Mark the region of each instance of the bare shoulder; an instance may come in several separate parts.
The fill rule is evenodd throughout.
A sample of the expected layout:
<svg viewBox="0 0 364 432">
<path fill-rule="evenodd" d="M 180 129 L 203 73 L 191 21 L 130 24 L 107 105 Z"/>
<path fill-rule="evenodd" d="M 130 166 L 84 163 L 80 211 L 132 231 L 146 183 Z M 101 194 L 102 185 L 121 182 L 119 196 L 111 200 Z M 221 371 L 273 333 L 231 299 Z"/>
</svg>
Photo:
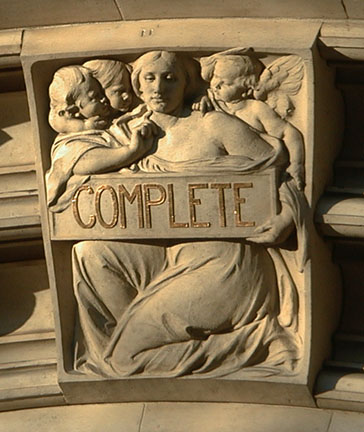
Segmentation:
<svg viewBox="0 0 364 432">
<path fill-rule="evenodd" d="M 234 116 L 227 114 L 223 112 L 211 111 L 202 116 L 202 121 L 204 126 L 209 127 L 220 128 L 218 127 L 230 126 L 233 124 L 240 124 L 242 120 L 240 120 Z"/>
<path fill-rule="evenodd" d="M 258 100 L 250 100 L 250 108 L 251 108 L 257 111 L 265 113 L 266 112 L 274 112 L 274 110 L 265 102 Z"/>
<path fill-rule="evenodd" d="M 264 116 L 269 118 L 273 118 L 280 119 L 280 118 L 273 108 L 271 107 L 266 103 L 262 101 L 256 100 L 251 100 L 252 104 L 251 106 L 255 113 L 259 115 L 260 116 Z"/>
</svg>

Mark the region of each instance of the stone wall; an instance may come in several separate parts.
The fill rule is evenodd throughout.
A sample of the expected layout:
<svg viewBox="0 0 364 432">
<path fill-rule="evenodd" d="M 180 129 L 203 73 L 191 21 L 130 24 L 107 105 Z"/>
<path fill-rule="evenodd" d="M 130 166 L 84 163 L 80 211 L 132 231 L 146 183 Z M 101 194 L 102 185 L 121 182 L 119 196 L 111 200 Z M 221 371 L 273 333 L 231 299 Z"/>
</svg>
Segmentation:
<svg viewBox="0 0 364 432">
<path fill-rule="evenodd" d="M 25 429 L 46 430 L 65 431 L 67 423 L 77 415 L 75 431 L 98 430 L 100 417 L 110 416 L 109 430 L 220 430 L 292 430 L 304 424 L 304 431 L 361 431 L 364 424 L 362 416 L 364 398 L 363 383 L 364 345 L 362 263 L 364 259 L 362 197 L 364 185 L 362 175 L 364 164 L 362 116 L 364 109 L 364 44 L 364 6 L 358 1 L 296 2 L 288 7 L 287 2 L 244 2 L 168 2 L 118 1 L 92 1 L 52 3 L 3 1 L 0 6 L 0 102 L 2 113 L 0 117 L 0 279 L 1 283 L 0 328 L 0 410 L 9 412 L 0 414 L 0 426 L 3 421 L 8 431 Z M 86 23 L 79 31 L 92 35 L 103 29 L 114 29 L 127 20 L 133 29 L 134 20 L 162 19 L 175 18 L 211 18 L 245 17 L 249 25 L 257 22 L 280 26 L 316 25 L 319 31 L 314 63 L 334 77 L 334 82 L 319 72 L 312 83 L 318 100 L 313 111 L 313 122 L 323 119 L 331 109 L 343 113 L 321 125 L 313 160 L 317 175 L 311 191 L 313 199 L 316 225 L 340 270 L 342 282 L 342 296 L 335 292 L 334 296 L 341 306 L 340 320 L 332 341 L 327 340 L 327 334 L 312 333 L 312 343 L 332 345 L 331 351 L 324 360 L 319 356 L 310 388 L 315 408 L 288 408 L 273 400 L 276 406 L 212 403 L 147 403 L 76 406 L 59 406 L 67 404 L 57 378 L 57 358 L 54 321 L 55 292 L 52 305 L 43 247 L 35 156 L 28 106 L 29 88 L 25 84 L 21 59 L 31 55 L 64 55 L 65 41 L 77 41 L 74 24 Z M 53 47 L 45 37 L 40 37 L 37 46 L 30 27 L 59 26 L 53 30 L 61 36 Z M 315 312 L 319 318 L 334 313 L 335 302 L 330 302 L 330 286 L 324 286 L 329 311 L 323 306 Z M 343 105 L 339 98 L 325 106 L 325 95 L 341 92 Z M 88 50 L 102 51 L 95 37 L 90 39 Z M 334 164 L 327 164 L 326 154 L 336 154 Z M 223 26 L 223 18 L 213 30 L 221 34 Z M 149 28 L 149 23 L 139 22 L 140 29 Z M 143 39 L 140 46 L 155 46 Z M 11 412 L 22 408 L 35 408 L 30 411 Z M 320 284 L 316 285 L 314 294 L 319 297 Z M 224 40 L 219 47 L 233 46 Z M 284 44 L 283 40 L 273 42 L 273 46 Z M 359 411 L 352 414 L 340 410 Z M 170 400 L 179 400 L 175 393 Z M 326 269 L 318 268 L 316 275 Z M 299 41 L 299 33 L 292 39 Z M 339 134 L 344 129 L 342 141 Z M 331 141 L 335 147 L 328 149 Z M 250 402 L 260 402 L 255 397 Z M 293 405 L 308 405 L 297 402 Z M 336 117 L 335 124 L 329 122 Z"/>
</svg>

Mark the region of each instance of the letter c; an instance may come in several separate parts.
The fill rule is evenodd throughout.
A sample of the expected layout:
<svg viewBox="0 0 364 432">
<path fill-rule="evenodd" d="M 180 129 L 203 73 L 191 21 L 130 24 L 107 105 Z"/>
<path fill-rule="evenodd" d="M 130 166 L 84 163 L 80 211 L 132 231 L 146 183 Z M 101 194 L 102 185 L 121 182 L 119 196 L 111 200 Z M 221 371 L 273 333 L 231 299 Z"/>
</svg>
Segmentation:
<svg viewBox="0 0 364 432">
<path fill-rule="evenodd" d="M 96 216 L 94 215 L 90 215 L 89 219 L 90 220 L 86 223 L 83 222 L 80 215 L 78 203 L 80 194 L 83 191 L 87 191 L 88 194 L 94 194 L 94 191 L 92 187 L 88 185 L 84 185 L 77 189 L 72 199 L 72 208 L 74 217 L 76 221 L 81 227 L 85 229 L 89 229 L 93 227 L 95 225 L 96 221 Z"/>
</svg>

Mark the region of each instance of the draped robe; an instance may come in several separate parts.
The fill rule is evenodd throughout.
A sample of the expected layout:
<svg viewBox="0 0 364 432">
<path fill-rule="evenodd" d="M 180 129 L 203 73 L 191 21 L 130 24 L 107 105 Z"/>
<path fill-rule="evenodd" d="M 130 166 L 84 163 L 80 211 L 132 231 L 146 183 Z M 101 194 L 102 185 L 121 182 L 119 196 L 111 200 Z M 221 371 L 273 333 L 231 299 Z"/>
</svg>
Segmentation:
<svg viewBox="0 0 364 432">
<path fill-rule="evenodd" d="M 78 304 L 79 322 L 76 337 L 75 369 L 81 372 L 110 377 L 130 376 L 142 374 L 150 376 L 179 376 L 190 374 L 208 376 L 221 376 L 244 369 L 270 375 L 279 373 L 292 374 L 300 357 L 300 342 L 297 331 L 298 298 L 294 273 L 288 269 L 293 267 L 299 272 L 304 264 L 305 225 L 302 210 L 304 206 L 303 197 L 291 181 L 280 185 L 280 200 L 291 210 L 300 244 L 298 252 L 285 252 L 285 260 L 280 249 L 267 247 L 239 239 L 229 240 L 182 241 L 149 244 L 115 241 L 85 241 L 73 246 L 74 289 Z M 251 172 L 251 161 L 237 156 L 198 161 L 200 172 L 238 171 Z M 152 172 L 194 172 L 197 161 L 173 163 L 151 156 L 138 164 L 140 169 Z M 263 160 L 254 171 L 272 167 L 277 159 Z"/>
<path fill-rule="evenodd" d="M 306 260 L 305 249 L 304 195 L 296 189 L 293 181 L 284 181 L 279 188 L 280 201 L 289 208 L 296 226 L 298 250 L 290 252 L 252 243 L 242 239 L 140 243 L 117 241 L 82 241 L 73 246 L 73 269 L 74 291 L 78 306 L 77 321 L 75 333 L 75 371 L 107 377 L 141 375 L 166 377 L 188 375 L 221 376 L 244 370 L 250 373 L 277 374 L 293 374 L 301 355 L 301 342 L 297 333 L 298 315 L 297 275 L 302 271 Z M 93 148 L 103 146 L 110 147 L 121 145 L 108 131 L 94 131 L 60 137 L 53 147 L 52 166 L 47 176 L 48 196 L 52 211 L 61 211 L 66 208 L 76 187 L 87 180 L 88 176 L 73 176 L 72 169 L 82 155 Z M 179 172 L 220 173 L 255 172 L 274 167 L 280 168 L 280 149 L 274 149 L 271 155 L 260 160 L 253 160 L 243 156 L 223 156 L 210 159 L 175 162 L 166 161 L 152 155 L 141 160 L 130 172 Z"/>
</svg>

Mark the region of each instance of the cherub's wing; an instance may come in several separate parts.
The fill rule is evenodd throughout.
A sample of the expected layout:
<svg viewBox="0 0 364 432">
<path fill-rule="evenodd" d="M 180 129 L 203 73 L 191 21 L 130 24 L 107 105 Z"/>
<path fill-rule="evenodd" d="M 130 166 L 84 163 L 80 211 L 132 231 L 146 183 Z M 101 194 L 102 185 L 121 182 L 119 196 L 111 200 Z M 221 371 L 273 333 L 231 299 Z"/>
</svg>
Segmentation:
<svg viewBox="0 0 364 432">
<path fill-rule="evenodd" d="M 266 67 L 266 68 L 261 75 L 258 87 L 262 87 L 267 92 L 277 89 L 291 95 L 297 94 L 301 87 L 304 71 L 304 64 L 302 59 L 298 56 L 294 55 L 290 55 L 279 58 Z"/>
<path fill-rule="evenodd" d="M 294 55 L 290 55 L 279 58 L 266 67 L 262 73 L 258 84 L 254 92 L 254 97 L 259 100 L 267 101 L 268 105 L 274 99 L 276 105 L 271 107 L 276 110 L 277 106 L 280 105 L 279 100 L 281 98 L 291 105 L 290 111 L 292 111 L 293 105 L 290 100 L 290 96 L 296 95 L 299 91 L 301 87 L 304 74 L 304 64 L 302 59 L 298 56 Z M 288 113 L 282 113 L 277 111 L 281 117 L 286 117 Z"/>
</svg>

